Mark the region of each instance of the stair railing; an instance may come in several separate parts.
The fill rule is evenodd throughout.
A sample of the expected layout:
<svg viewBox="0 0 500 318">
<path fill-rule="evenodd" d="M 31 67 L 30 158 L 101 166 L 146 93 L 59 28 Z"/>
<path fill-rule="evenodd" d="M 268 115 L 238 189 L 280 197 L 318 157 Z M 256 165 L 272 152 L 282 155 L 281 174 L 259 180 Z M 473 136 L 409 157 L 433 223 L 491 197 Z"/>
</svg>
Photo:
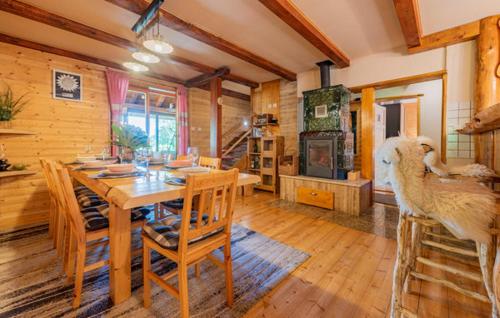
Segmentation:
<svg viewBox="0 0 500 318">
<path fill-rule="evenodd" d="M 241 137 L 228 148 L 223 152 L 222 157 L 226 156 L 228 154 L 244 140 L 251 134 L 252 130 L 252 128 L 249 128 Z"/>
</svg>

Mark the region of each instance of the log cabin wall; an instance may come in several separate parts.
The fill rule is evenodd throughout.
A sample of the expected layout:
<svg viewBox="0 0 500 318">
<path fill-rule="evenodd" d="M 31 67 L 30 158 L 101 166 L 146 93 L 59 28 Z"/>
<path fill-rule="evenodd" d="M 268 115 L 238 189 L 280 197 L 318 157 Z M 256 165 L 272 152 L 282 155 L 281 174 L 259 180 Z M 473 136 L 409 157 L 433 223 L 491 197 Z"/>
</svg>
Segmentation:
<svg viewBox="0 0 500 318">
<path fill-rule="evenodd" d="M 190 88 L 188 94 L 189 115 L 190 135 L 190 145 L 199 148 L 201 156 L 210 156 L 210 92 L 197 88 Z M 250 124 L 251 118 L 251 105 L 249 101 L 222 95 L 222 134 L 223 138 L 222 143 L 224 148 L 229 141 L 242 132 L 247 129 L 243 124 L 245 120 Z"/>
<path fill-rule="evenodd" d="M 47 188 L 39 164 L 39 158 L 58 159 L 66 162 L 73 160 L 78 153 L 99 152 L 109 144 L 109 107 L 103 67 L 33 50 L 2 43 L 0 47 L 0 78 L 12 88 L 15 98 L 26 92 L 30 101 L 23 112 L 21 112 L 13 122 L 13 128 L 32 131 L 37 134 L 33 136 L 0 136 L 0 143 L 5 144 L 7 157 L 11 163 L 25 163 L 30 165 L 29 169 L 37 171 L 36 175 L 0 179 L 0 231 L 43 223 L 47 222 L 49 204 Z M 75 102 L 52 99 L 52 69 L 58 69 L 81 74 L 83 78 L 83 102 Z"/>
<path fill-rule="evenodd" d="M 284 136 L 285 144 L 285 154 L 289 155 L 293 154 L 298 155 L 298 140 L 297 113 L 298 109 L 297 86 L 296 80 L 292 82 L 285 80 L 278 80 L 265 83 L 258 89 L 252 91 L 252 108 L 254 114 L 271 113 L 278 117 L 279 127 L 272 127 L 273 134 Z M 275 109 L 272 105 L 277 102 L 277 106 Z"/>
<path fill-rule="evenodd" d="M 27 169 L 36 171 L 35 175 L 18 177 L 0 178 L 0 232 L 47 223 L 48 218 L 49 200 L 47 189 L 39 163 L 39 158 L 55 159 L 65 162 L 73 161 L 77 154 L 100 153 L 104 147 L 109 147 L 110 135 L 110 115 L 104 66 L 88 63 L 73 59 L 8 44 L 0 43 L 0 88 L 5 81 L 12 88 L 15 98 L 28 91 L 29 102 L 24 111 L 20 113 L 12 123 L 12 128 L 32 131 L 36 135 L 22 136 L 0 136 L 0 143 L 5 144 L 7 157 L 11 163 L 22 163 L 31 165 Z M 83 102 L 76 102 L 52 99 L 52 69 L 56 69 L 82 74 Z M 159 85 L 166 87 L 175 87 L 172 83 L 150 78 L 133 76 L 130 80 L 130 85 L 143 86 Z"/>
</svg>

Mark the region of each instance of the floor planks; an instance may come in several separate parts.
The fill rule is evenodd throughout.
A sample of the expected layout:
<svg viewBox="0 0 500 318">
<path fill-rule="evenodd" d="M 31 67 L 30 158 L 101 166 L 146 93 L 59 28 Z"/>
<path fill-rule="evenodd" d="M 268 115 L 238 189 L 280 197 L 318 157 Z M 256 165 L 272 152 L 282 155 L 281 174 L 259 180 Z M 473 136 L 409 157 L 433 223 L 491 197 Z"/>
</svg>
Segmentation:
<svg viewBox="0 0 500 318">
<path fill-rule="evenodd" d="M 234 221 L 267 236 L 310 254 L 311 258 L 301 266 L 260 301 L 247 313 L 246 317 L 389 317 L 392 280 L 392 271 L 395 258 L 396 244 L 395 240 L 351 228 L 345 224 L 341 225 L 334 223 L 335 218 L 331 219 L 321 216 L 321 210 L 300 205 L 289 206 L 277 203 L 279 199 L 271 194 L 263 192 L 257 192 L 251 197 L 238 198 Z M 446 288 L 424 282 L 412 281 L 409 294 L 405 295 L 405 303 L 410 310 L 417 312 L 419 317 L 489 317 L 491 308 L 486 304 L 472 300 Z M 424 268 L 425 273 L 440 275 L 446 275 L 433 269 Z M 439 259 L 437 253 L 429 251 L 431 257 Z"/>
</svg>

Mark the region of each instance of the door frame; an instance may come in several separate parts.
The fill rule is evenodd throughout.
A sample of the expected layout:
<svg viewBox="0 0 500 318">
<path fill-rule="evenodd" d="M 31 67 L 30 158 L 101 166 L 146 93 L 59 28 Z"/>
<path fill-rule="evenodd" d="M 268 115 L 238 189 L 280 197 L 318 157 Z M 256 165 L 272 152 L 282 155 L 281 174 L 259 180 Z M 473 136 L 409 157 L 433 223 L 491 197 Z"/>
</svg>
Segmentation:
<svg viewBox="0 0 500 318">
<path fill-rule="evenodd" d="M 375 90 L 378 89 L 412 84 L 440 79 L 442 80 L 441 135 L 441 158 L 442 162 L 446 163 L 446 144 L 447 140 L 446 129 L 447 95 L 447 70 L 443 70 L 434 72 L 377 82 L 349 88 L 352 93 L 361 93 L 361 130 L 360 128 L 362 142 L 361 147 L 361 174 L 363 178 L 373 180 L 374 176 L 374 159 L 372 154 L 374 145 L 374 126 L 375 114 L 373 105 L 376 100 L 375 95 Z"/>
</svg>

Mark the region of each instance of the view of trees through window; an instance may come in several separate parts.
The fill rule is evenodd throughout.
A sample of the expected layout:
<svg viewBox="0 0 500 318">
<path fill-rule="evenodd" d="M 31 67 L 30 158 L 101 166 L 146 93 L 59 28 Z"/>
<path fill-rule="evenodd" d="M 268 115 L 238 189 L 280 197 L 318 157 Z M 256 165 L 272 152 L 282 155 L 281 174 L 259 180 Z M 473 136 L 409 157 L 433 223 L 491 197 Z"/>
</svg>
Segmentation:
<svg viewBox="0 0 500 318">
<path fill-rule="evenodd" d="M 150 145 L 153 151 L 164 152 L 168 154 L 176 155 L 177 128 L 175 99 L 176 100 L 175 92 L 165 91 L 158 92 L 134 90 L 132 89 L 128 91 L 124 110 L 122 115 L 122 122 L 139 127 L 148 133 Z"/>
</svg>

